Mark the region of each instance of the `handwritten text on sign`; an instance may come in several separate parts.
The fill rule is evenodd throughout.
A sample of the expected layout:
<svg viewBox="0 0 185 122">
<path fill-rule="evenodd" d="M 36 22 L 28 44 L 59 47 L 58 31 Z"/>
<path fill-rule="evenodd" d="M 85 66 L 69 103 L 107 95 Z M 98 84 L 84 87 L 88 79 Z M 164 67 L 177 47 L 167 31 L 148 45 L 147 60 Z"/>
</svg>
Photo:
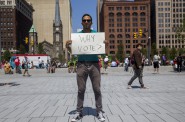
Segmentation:
<svg viewBox="0 0 185 122">
<path fill-rule="evenodd" d="M 104 42 L 105 38 L 105 33 L 73 33 L 71 34 L 72 46 L 72 54 L 105 54 L 105 46 Z"/>
</svg>

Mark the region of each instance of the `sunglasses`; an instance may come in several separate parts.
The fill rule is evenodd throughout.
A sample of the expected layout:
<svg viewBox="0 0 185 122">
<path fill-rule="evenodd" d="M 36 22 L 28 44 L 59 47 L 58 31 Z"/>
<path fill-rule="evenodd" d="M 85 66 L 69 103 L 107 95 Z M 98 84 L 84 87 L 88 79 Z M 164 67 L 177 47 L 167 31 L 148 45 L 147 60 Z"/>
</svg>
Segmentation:
<svg viewBox="0 0 185 122">
<path fill-rule="evenodd" d="M 90 23 L 92 21 L 89 19 L 84 19 L 81 21 Z"/>
</svg>

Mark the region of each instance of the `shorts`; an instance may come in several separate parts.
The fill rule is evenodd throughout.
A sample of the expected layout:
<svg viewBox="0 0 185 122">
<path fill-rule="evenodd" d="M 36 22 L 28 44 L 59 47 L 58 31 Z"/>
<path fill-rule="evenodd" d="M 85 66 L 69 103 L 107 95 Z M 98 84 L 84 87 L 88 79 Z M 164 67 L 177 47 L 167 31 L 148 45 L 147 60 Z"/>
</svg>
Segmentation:
<svg viewBox="0 0 185 122">
<path fill-rule="evenodd" d="M 159 68 L 159 62 L 155 62 L 153 63 L 154 67 L 155 68 Z"/>
</svg>

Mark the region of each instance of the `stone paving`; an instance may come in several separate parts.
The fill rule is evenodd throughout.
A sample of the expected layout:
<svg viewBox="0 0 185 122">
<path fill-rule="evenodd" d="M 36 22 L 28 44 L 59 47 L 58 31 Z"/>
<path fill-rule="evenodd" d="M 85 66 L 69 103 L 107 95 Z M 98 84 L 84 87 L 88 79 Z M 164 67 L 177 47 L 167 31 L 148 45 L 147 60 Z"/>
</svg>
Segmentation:
<svg viewBox="0 0 185 122">
<path fill-rule="evenodd" d="M 149 89 L 140 89 L 138 81 L 137 79 L 133 84 L 134 89 L 127 89 L 127 83 L 132 76 L 132 72 L 124 72 L 122 67 L 108 69 L 107 74 L 102 74 L 102 80 L 101 85 L 103 100 L 103 109 L 105 112 L 106 122 L 185 122 L 185 72 L 180 73 L 174 72 L 171 66 L 165 67 L 160 66 L 160 74 L 153 74 L 153 67 L 145 67 L 144 72 L 144 77 L 143 77 L 145 85 L 149 87 Z M 30 70 L 31 77 L 24 77 L 18 74 L 8 75 L 4 75 L 3 70 L 0 70 L 0 122 L 70 122 L 76 107 L 77 93 L 76 74 L 74 73 L 68 74 L 66 68 L 57 69 L 56 74 L 49 74 L 43 69 L 34 69 Z M 96 114 L 94 96 L 92 89 L 90 80 L 88 79 L 83 112 L 85 116 L 83 118 L 80 122 L 99 122 L 95 116 Z M 2 84 L 6 82 L 6 86 Z"/>
</svg>

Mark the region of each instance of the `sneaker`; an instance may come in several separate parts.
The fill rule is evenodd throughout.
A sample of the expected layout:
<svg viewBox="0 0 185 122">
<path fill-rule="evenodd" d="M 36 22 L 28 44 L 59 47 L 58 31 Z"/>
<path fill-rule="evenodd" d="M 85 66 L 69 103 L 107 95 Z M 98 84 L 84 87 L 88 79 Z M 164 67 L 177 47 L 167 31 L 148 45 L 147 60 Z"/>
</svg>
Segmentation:
<svg viewBox="0 0 185 122">
<path fill-rule="evenodd" d="M 100 111 L 97 115 L 98 120 L 101 122 L 105 122 L 105 117 L 104 117 L 102 112 Z"/>
<path fill-rule="evenodd" d="M 76 113 L 72 119 L 71 122 L 76 122 L 82 118 L 83 116 L 81 112 L 76 112 Z"/>
<path fill-rule="evenodd" d="M 127 89 L 132 89 L 131 85 L 128 85 Z"/>
</svg>

